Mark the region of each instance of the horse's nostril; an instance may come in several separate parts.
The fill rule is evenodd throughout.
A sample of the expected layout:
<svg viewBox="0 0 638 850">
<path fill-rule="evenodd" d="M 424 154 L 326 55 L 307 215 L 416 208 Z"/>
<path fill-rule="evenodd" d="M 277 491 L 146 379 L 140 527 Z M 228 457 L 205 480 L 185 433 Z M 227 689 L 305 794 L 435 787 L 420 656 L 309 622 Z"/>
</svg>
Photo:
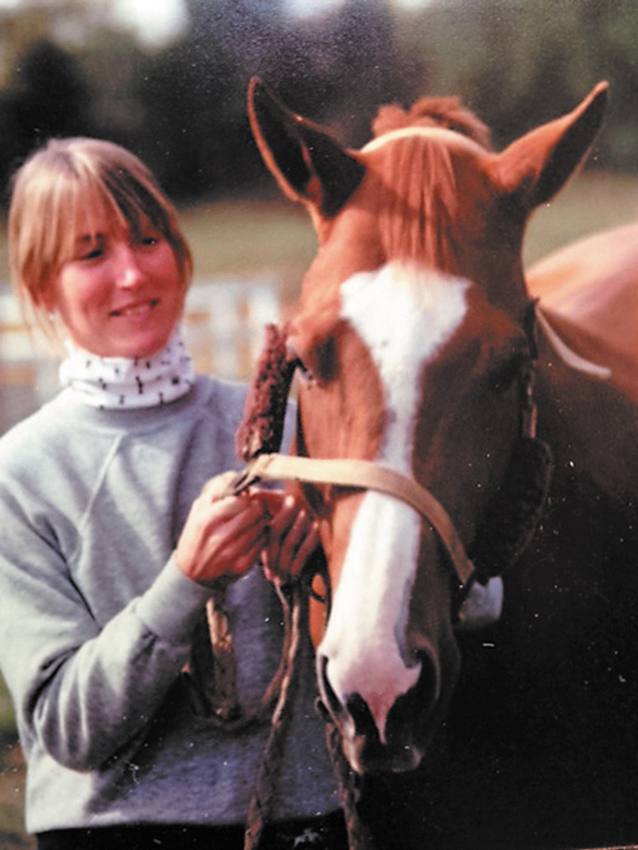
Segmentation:
<svg viewBox="0 0 638 850">
<path fill-rule="evenodd" d="M 335 719 L 342 711 L 342 706 L 335 692 L 330 683 L 327 670 L 328 666 L 328 658 L 325 656 L 319 656 L 320 679 L 321 685 L 321 696 L 329 711 Z"/>
<path fill-rule="evenodd" d="M 435 707 L 439 698 L 441 688 L 439 668 L 438 663 L 429 651 L 420 651 L 415 654 L 420 664 L 420 674 L 417 682 L 408 692 L 399 696 L 389 712 L 386 727 L 388 740 L 394 740 L 398 731 L 404 728 L 409 719 L 414 717 L 427 718 Z"/>
<path fill-rule="evenodd" d="M 415 689 L 421 699 L 426 699 L 430 702 L 434 702 L 438 697 L 440 689 L 440 685 L 439 666 L 434 657 L 428 651 L 418 651 L 417 656 L 421 670 Z"/>
<path fill-rule="evenodd" d="M 348 697 L 346 707 L 354 723 L 355 729 L 355 734 L 359 735 L 364 738 L 378 737 L 379 735 L 374 717 L 367 703 L 360 694 L 356 693 Z"/>
</svg>

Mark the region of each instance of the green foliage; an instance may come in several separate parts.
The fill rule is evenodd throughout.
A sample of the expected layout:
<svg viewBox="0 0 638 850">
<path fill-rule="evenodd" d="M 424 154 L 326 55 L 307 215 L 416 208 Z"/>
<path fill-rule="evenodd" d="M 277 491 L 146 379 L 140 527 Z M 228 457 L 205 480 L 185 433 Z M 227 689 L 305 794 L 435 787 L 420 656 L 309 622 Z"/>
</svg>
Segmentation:
<svg viewBox="0 0 638 850">
<path fill-rule="evenodd" d="M 286 13 L 286 0 L 186 0 L 191 27 L 177 42 L 148 53 L 133 37 L 91 17 L 88 5 L 78 3 L 74 13 L 83 38 L 62 39 L 65 5 L 51 1 L 47 7 L 49 40 L 26 38 L 0 98 L 0 168 L 6 178 L 12 165 L 47 135 L 83 132 L 111 138 L 132 148 L 152 166 L 173 198 L 193 200 L 272 186 L 251 139 L 246 113 L 246 87 L 251 74 L 260 74 L 294 110 L 332 128 L 346 145 L 360 145 L 368 138 L 370 122 L 380 104 L 396 100 L 406 105 L 426 94 L 458 94 L 491 128 L 498 148 L 528 129 L 573 108 L 594 84 L 603 78 L 611 81 L 611 107 L 596 150 L 598 164 L 625 171 L 638 168 L 638 4 L 633 0 L 434 0 L 408 12 L 392 0 L 345 0 L 335 11 L 305 20 Z M 26 22 L 29 12 L 19 6 L 10 14 Z"/>
<path fill-rule="evenodd" d="M 441 93 L 458 94 L 493 128 L 495 141 L 501 146 L 534 126 L 570 110 L 602 78 L 611 82 L 612 103 L 602 140 L 597 149 L 600 164 L 619 169 L 634 169 L 638 164 L 638 137 L 620 147 L 615 137 L 618 127 L 635 127 L 638 91 L 635 78 L 638 59 L 638 6 L 630 0 L 535 0 L 470 0 L 462 3 L 457 0 L 439 0 L 424 10 L 418 20 L 419 39 L 417 48 L 414 30 L 406 35 L 405 24 L 402 31 L 407 49 L 419 49 L 428 56 L 427 90 Z"/>
</svg>

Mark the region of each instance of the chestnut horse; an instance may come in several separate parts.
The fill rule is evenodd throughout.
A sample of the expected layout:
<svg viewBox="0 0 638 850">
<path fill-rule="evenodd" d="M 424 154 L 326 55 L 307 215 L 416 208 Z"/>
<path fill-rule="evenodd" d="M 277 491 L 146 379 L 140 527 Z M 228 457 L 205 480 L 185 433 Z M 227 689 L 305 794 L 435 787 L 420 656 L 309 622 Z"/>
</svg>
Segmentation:
<svg viewBox="0 0 638 850">
<path fill-rule="evenodd" d="M 361 779 L 360 815 L 371 825 L 378 849 L 583 846 L 638 841 L 638 790 L 635 786 L 638 701 L 638 425 L 636 404 L 584 358 L 565 357 L 536 315 L 523 275 L 521 246 L 528 215 L 558 191 L 586 154 L 603 120 L 607 86 L 600 83 L 576 109 L 494 152 L 485 127 L 453 99 L 425 100 L 406 113 L 394 106 L 379 113 L 375 138 L 361 150 L 346 150 L 314 124 L 288 111 L 259 81 L 252 81 L 248 109 L 259 150 L 286 196 L 306 206 L 318 235 L 318 253 L 303 281 L 301 299 L 275 363 L 266 351 L 256 381 L 264 398 L 256 391 L 239 441 L 246 457 L 268 448 L 258 431 L 275 432 L 268 404 L 283 395 L 292 366 L 300 367 L 297 455 L 392 470 L 397 488 L 345 475 L 294 475 L 319 518 L 333 600 L 328 614 L 316 602 L 311 621 L 322 703 L 340 732 L 346 757 Z M 406 496 L 407 481 L 436 506 L 434 513 Z M 503 606 L 496 623 L 480 619 L 481 604 L 498 610 Z"/>
</svg>

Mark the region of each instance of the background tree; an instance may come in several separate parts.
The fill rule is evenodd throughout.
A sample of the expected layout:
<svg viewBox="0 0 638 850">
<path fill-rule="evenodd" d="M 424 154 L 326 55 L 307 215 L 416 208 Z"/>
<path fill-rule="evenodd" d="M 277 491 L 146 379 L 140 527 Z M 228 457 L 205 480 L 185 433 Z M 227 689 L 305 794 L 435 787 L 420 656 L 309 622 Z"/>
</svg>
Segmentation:
<svg viewBox="0 0 638 850">
<path fill-rule="evenodd" d="M 38 0 L 37 15 L 25 0 L 0 19 L 0 80 L 3 58 L 14 56 L 0 96 L 0 177 L 5 181 L 12 164 L 46 136 L 88 131 L 128 145 L 150 163 L 174 198 L 194 201 L 221 193 L 252 192 L 271 185 L 252 142 L 246 115 L 246 89 L 250 76 L 259 73 L 292 108 L 331 128 L 345 144 L 358 146 L 368 139 L 370 122 L 380 104 L 394 100 L 406 106 L 423 94 L 457 94 L 491 126 L 496 144 L 501 146 L 528 129 L 572 108 L 600 78 L 611 81 L 611 103 L 603 134 L 591 163 L 623 171 L 638 169 L 638 4 L 633 0 L 432 0 L 418 9 L 404 10 L 393 0 L 345 0 L 330 13 L 306 18 L 292 16 L 286 0 L 185 0 L 190 25 L 175 42 L 154 50 L 114 25 L 107 0 L 84 3 L 72 0 Z M 23 46 L 16 56 L 8 49 L 13 43 Z"/>
</svg>

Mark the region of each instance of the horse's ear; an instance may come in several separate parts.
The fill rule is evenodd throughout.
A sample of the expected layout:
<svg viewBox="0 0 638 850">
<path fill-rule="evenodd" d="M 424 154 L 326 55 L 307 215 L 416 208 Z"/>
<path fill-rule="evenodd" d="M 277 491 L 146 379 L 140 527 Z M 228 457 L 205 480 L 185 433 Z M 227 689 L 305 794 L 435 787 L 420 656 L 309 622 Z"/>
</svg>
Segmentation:
<svg viewBox="0 0 638 850">
<path fill-rule="evenodd" d="M 262 157 L 283 191 L 290 199 L 307 203 L 326 217 L 332 217 L 343 207 L 360 184 L 366 171 L 364 165 L 342 148 L 337 141 L 317 126 L 293 113 L 271 94 L 259 78 L 254 77 L 250 83 L 248 95 L 248 111 L 252 130 Z"/>
<path fill-rule="evenodd" d="M 506 193 L 518 198 L 526 211 L 530 211 L 537 206 L 548 201 L 559 191 L 588 152 L 601 126 L 606 107 L 608 83 L 600 82 L 579 106 L 570 113 L 530 132 L 515 141 L 494 158 L 498 181 Z"/>
</svg>

